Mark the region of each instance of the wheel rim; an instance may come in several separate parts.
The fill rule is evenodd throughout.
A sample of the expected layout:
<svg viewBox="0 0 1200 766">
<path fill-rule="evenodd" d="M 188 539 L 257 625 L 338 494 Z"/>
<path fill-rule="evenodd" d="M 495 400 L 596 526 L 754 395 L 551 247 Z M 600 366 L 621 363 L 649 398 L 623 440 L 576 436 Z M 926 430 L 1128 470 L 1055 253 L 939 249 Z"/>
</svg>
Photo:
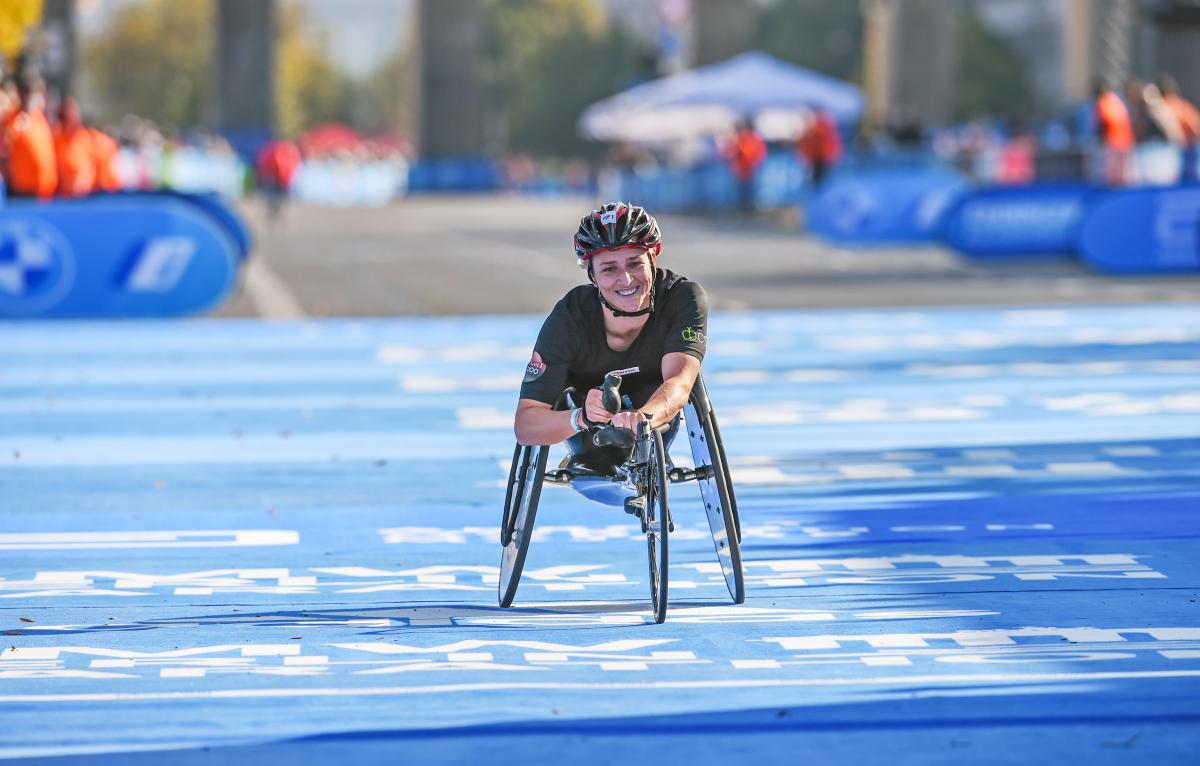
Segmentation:
<svg viewBox="0 0 1200 766">
<path fill-rule="evenodd" d="M 520 498 L 521 490 L 518 486 L 518 476 L 523 480 L 524 474 L 522 460 L 528 449 L 517 444 L 515 448 L 508 479 L 501 525 L 501 537 L 500 542 L 502 546 L 507 546 L 511 539 L 511 534 L 514 518 L 514 507 L 513 502 L 514 496 Z"/>
<path fill-rule="evenodd" d="M 669 523 L 666 482 L 665 457 L 662 446 L 661 435 L 656 433 L 652 443 L 653 447 L 651 459 L 647 465 L 647 492 L 645 508 L 647 531 L 647 546 L 652 604 L 656 623 L 665 622 L 668 598 L 668 545 Z"/>
<path fill-rule="evenodd" d="M 740 515 L 738 511 L 737 500 L 731 478 L 728 462 L 724 454 L 723 443 L 716 413 L 710 410 L 709 415 L 712 430 L 711 439 L 712 443 L 716 445 L 720 453 L 721 472 L 725 485 L 726 492 L 732 517 L 734 524 L 737 541 L 740 545 L 742 538 Z"/>
<path fill-rule="evenodd" d="M 720 442 L 710 427 L 714 422 L 711 417 L 702 420 L 694 403 L 689 403 L 684 411 L 696 469 L 707 466 L 712 470 L 709 478 L 698 481 L 703 504 L 718 561 L 729 592 L 735 603 L 743 603 L 745 598 L 744 578 L 741 563 L 737 524 L 734 508 L 726 481 L 727 469 L 722 458 Z"/>
<path fill-rule="evenodd" d="M 512 509 L 508 515 L 511 520 L 508 543 L 503 547 L 498 587 L 500 605 L 506 607 L 510 605 L 516 593 L 532 534 L 541 487 L 540 473 L 544 471 L 548 448 L 539 446 L 528 448 L 519 470 L 516 489 L 513 493 Z"/>
</svg>

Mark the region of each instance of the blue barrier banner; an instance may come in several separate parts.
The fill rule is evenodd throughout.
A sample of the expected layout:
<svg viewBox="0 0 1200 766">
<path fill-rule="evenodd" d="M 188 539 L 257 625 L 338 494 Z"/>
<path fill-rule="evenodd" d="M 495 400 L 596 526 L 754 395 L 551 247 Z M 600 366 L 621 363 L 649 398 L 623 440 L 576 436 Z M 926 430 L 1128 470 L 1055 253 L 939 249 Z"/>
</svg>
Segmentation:
<svg viewBox="0 0 1200 766">
<path fill-rule="evenodd" d="M 161 190 L 153 192 L 127 192 L 121 193 L 153 204 L 153 200 L 162 199 L 178 200 L 189 204 L 208 215 L 225 230 L 237 244 L 239 260 L 245 260 L 254 248 L 253 236 L 248 226 L 226 198 L 215 192 L 184 192 L 172 190 Z"/>
<path fill-rule="evenodd" d="M 491 191 L 499 187 L 500 181 L 498 171 L 489 160 L 482 158 L 442 158 L 417 161 L 408 169 L 408 189 L 413 192 L 478 192 Z"/>
<path fill-rule="evenodd" d="M 1088 184 L 1036 184 L 1038 185 L 993 187 L 975 190 L 965 194 L 947 214 L 943 234 L 947 243 L 967 256 L 981 256 L 1072 255 L 1074 234 L 1087 209 L 1088 199 L 1097 190 Z"/>
<path fill-rule="evenodd" d="M 1079 228 L 1076 244 L 1081 259 L 1095 269 L 1110 273 L 1159 273 L 1200 271 L 1200 184 L 1179 187 L 1135 189 L 1108 193 L 1091 206 Z"/>
<path fill-rule="evenodd" d="M 938 168 L 924 168 L 908 172 L 888 171 L 851 172 L 835 174 L 812 199 L 807 208 L 807 228 L 814 234 L 838 243 L 881 244 L 934 240 L 938 238 L 945 213 L 966 188 L 966 182 L 955 172 Z"/>
<path fill-rule="evenodd" d="M 0 210 L 0 317 L 169 317 L 203 312 L 221 303 L 235 283 L 239 247 L 231 235 L 207 213 L 188 202 L 171 198 L 116 195 L 81 200 L 11 203 Z"/>
</svg>

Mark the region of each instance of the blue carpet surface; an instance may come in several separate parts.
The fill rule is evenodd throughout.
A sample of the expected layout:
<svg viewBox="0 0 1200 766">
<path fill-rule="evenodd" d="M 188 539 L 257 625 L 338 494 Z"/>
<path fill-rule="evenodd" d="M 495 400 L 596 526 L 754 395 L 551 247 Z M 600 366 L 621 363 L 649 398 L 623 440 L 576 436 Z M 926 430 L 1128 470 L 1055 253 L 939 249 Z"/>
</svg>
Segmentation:
<svg viewBox="0 0 1200 766">
<path fill-rule="evenodd" d="M 318 758 L 350 762 L 627 763 L 636 758 L 668 762 L 1023 763 L 1085 757 L 1091 763 L 1195 763 L 1200 733 L 1200 311 L 1187 306 L 725 313 L 713 316 L 705 375 L 721 423 L 741 508 L 748 601 L 732 606 L 717 565 L 695 485 L 672 486 L 671 609 L 665 625 L 652 624 L 643 537 L 622 511 L 588 502 L 567 488 L 546 487 L 516 607 L 497 607 L 498 536 L 517 387 L 541 319 L 530 317 L 350 321 L 0 324 L 0 758 L 33 763 L 289 763 Z"/>
</svg>

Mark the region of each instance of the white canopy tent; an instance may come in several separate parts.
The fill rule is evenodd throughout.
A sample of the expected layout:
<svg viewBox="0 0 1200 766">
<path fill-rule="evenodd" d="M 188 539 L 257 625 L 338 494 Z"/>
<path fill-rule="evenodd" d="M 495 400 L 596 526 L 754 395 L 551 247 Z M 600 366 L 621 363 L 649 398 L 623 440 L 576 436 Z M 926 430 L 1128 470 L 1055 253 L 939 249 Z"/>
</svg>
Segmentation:
<svg viewBox="0 0 1200 766">
<path fill-rule="evenodd" d="M 855 86 L 779 60 L 761 52 L 751 52 L 708 66 L 645 83 L 587 107 L 580 119 L 579 130 L 583 136 L 600 141 L 650 142 L 680 140 L 727 132 L 740 119 L 752 119 L 766 138 L 791 138 L 801 130 L 814 109 L 827 111 L 841 124 L 857 122 L 863 112 L 863 92 Z"/>
</svg>

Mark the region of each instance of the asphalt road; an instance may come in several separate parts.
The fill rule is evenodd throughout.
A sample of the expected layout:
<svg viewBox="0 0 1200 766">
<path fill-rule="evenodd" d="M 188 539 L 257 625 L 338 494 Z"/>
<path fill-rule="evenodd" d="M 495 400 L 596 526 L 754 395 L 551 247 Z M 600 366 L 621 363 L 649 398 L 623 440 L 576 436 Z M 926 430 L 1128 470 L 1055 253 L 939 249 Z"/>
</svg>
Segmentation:
<svg viewBox="0 0 1200 766">
<path fill-rule="evenodd" d="M 258 248 L 236 294 L 216 314 L 220 316 L 360 316 L 542 313 L 583 276 L 575 267 L 570 241 L 579 217 L 592 208 L 592 200 L 496 196 L 430 196 L 405 199 L 383 208 L 345 209 L 292 205 L 281 221 L 269 226 L 256 200 L 241 206 L 257 236 Z M 1200 301 L 1200 277 L 1116 278 L 1095 274 L 1074 263 L 1041 260 L 985 265 L 970 262 L 941 247 L 850 249 L 831 247 L 803 233 L 795 220 L 665 215 L 660 217 L 665 239 L 663 264 L 705 284 L 713 309 L 806 308 L 961 305 L 1175 303 Z"/>
</svg>

